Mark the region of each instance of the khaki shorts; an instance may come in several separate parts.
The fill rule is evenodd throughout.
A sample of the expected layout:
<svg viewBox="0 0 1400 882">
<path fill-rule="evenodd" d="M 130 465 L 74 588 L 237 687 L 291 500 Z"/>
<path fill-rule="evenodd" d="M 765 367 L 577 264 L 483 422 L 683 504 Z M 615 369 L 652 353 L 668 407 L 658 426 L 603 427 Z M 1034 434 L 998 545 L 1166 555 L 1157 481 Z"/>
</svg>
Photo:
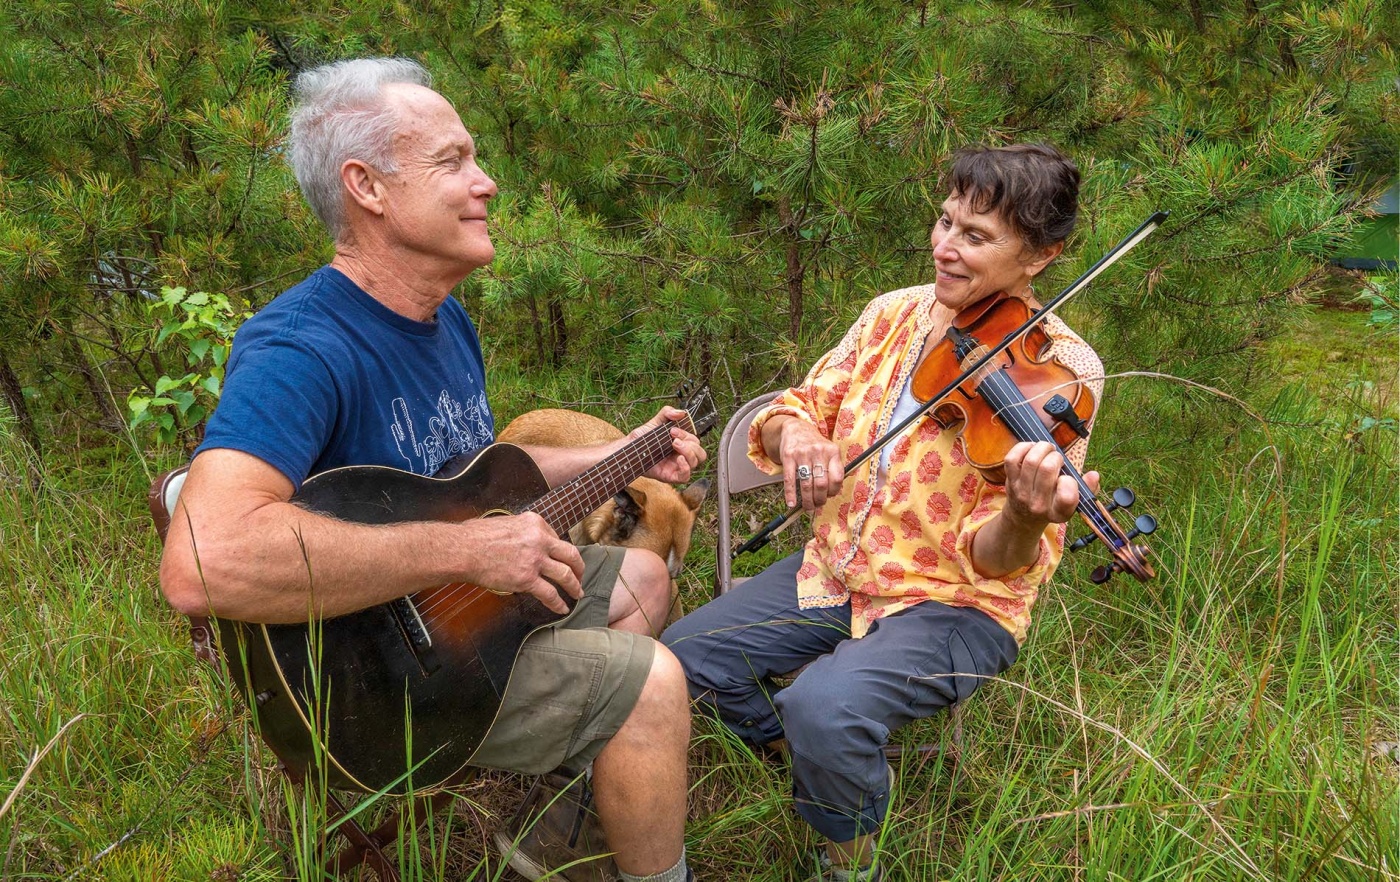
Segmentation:
<svg viewBox="0 0 1400 882">
<path fill-rule="evenodd" d="M 607 628 L 609 602 L 626 549 L 616 547 L 593 545 L 580 548 L 585 567 L 582 596 L 571 619 L 532 634 L 520 649 L 496 720 L 472 759 L 471 765 L 539 775 L 566 764 L 579 770 L 593 760 L 629 716 L 650 672 L 656 643 L 648 637 Z"/>
</svg>

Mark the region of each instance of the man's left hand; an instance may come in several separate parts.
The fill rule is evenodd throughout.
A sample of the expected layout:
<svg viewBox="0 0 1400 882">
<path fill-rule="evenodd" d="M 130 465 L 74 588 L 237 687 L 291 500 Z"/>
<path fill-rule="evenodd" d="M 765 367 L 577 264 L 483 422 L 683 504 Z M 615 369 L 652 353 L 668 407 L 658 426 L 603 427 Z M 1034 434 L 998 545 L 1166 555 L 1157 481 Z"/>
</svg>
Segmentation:
<svg viewBox="0 0 1400 882">
<path fill-rule="evenodd" d="M 627 437 L 628 442 L 634 441 L 659 426 L 671 423 L 671 436 L 674 452 L 663 459 L 645 473 L 646 477 L 674 484 L 689 482 L 693 470 L 708 458 L 697 436 L 681 427 L 675 422 L 688 416 L 681 409 L 665 406 L 651 420 L 631 432 Z"/>
</svg>

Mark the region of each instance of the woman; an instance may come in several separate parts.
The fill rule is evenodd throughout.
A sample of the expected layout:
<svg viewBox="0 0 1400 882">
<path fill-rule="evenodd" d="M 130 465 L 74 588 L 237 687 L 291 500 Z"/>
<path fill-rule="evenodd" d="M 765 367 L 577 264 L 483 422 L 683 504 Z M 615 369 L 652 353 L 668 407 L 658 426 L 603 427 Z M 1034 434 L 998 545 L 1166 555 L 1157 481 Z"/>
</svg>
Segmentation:
<svg viewBox="0 0 1400 882">
<path fill-rule="evenodd" d="M 805 548 L 672 626 L 662 638 L 685 666 L 692 696 L 757 750 L 788 742 L 797 812 L 827 839 L 816 880 L 881 879 L 872 846 L 886 812 L 893 775 L 882 751 L 892 731 L 971 695 L 981 680 L 1011 666 L 1026 635 L 1037 590 L 1054 572 L 1078 494 L 1073 481 L 1060 475 L 1061 455 L 1050 443 L 1018 444 L 1006 458 L 1006 485 L 990 485 L 967 461 L 961 441 L 926 416 L 849 476 L 842 466 L 915 409 L 908 382 L 923 353 L 941 341 L 956 313 L 1002 291 L 1035 307 L 1031 282 L 1062 250 L 1076 220 L 1079 173 L 1071 160 L 1047 145 L 962 150 L 951 168 L 949 193 L 931 235 L 937 282 L 876 297 L 838 345 L 817 362 L 801 385 L 787 390 L 754 420 L 750 435 L 750 459 L 770 473 L 783 470 L 787 500 L 813 513 L 814 535 Z M 1056 355 L 1082 377 L 1101 378 L 1102 367 L 1092 350 L 1053 315 L 1044 322 Z M 809 667 L 785 690 L 771 679 L 808 663 Z M 1066 453 L 1080 466 L 1087 442 L 1080 439 Z"/>
</svg>

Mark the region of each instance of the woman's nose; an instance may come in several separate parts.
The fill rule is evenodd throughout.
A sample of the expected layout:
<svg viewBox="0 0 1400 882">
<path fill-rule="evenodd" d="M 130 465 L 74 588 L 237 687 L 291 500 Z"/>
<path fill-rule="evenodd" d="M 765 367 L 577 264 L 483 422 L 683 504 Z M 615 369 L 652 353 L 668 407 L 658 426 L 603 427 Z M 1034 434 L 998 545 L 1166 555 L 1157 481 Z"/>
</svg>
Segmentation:
<svg viewBox="0 0 1400 882">
<path fill-rule="evenodd" d="M 934 259 L 944 261 L 952 260 L 956 258 L 956 252 L 950 241 L 951 237 L 946 234 L 939 236 L 935 234 L 933 238 L 933 246 L 932 250 Z"/>
</svg>

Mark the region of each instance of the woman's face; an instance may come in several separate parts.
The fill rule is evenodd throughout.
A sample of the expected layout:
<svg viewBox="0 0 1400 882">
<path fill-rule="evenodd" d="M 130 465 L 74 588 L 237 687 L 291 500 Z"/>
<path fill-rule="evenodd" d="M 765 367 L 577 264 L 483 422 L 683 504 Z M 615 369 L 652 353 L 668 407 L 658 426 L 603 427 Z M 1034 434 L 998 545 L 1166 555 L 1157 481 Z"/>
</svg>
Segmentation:
<svg viewBox="0 0 1400 882">
<path fill-rule="evenodd" d="M 977 213 L 959 193 L 953 191 L 944 202 L 931 234 L 931 242 L 936 268 L 936 299 L 951 310 L 959 311 L 1001 291 L 1020 296 L 1027 288 L 1031 280 L 1062 250 L 1062 243 L 1056 243 L 1039 254 L 1028 254 L 1022 238 L 999 213 Z"/>
</svg>

